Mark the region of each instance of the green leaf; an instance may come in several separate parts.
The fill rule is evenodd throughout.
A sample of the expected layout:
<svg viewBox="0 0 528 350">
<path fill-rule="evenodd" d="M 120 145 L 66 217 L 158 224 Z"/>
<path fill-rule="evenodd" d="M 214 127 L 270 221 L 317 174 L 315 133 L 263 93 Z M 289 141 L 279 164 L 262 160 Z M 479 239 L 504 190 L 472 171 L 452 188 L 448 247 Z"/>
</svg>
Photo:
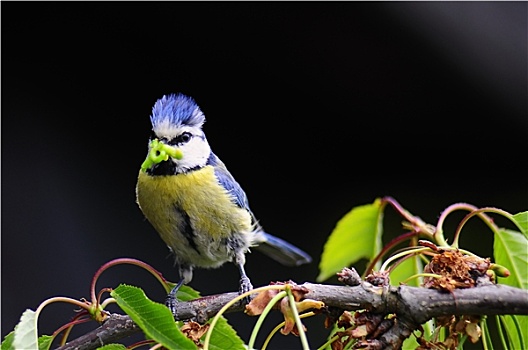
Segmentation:
<svg viewBox="0 0 528 350">
<path fill-rule="evenodd" d="M 527 212 L 523 212 L 513 215 L 512 217 L 519 227 L 524 235 L 524 236 L 528 238 L 528 210 Z"/>
<path fill-rule="evenodd" d="M 487 323 L 489 319 L 485 318 L 480 322 L 480 324 L 482 331 L 482 344 L 484 349 L 493 350 L 494 350 L 492 339 L 489 328 Z"/>
<path fill-rule="evenodd" d="M 240 338 L 232 327 L 227 321 L 224 317 L 220 317 L 212 332 L 209 347 L 209 349 L 217 350 L 232 349 L 237 350 L 235 349 L 245 350 L 247 349 L 244 342 Z"/>
<path fill-rule="evenodd" d="M 417 349 L 420 345 L 417 341 L 415 336 L 411 335 L 409 338 L 405 339 L 405 340 L 402 345 L 402 350 L 413 350 Z"/>
<path fill-rule="evenodd" d="M 343 268 L 349 266 L 354 263 L 363 258 L 372 259 L 381 248 L 381 243 L 382 227 L 381 223 L 383 215 L 381 201 L 377 198 L 374 203 L 355 207 L 340 220 L 329 237 L 324 247 L 319 267 L 320 271 L 317 281 L 322 281 L 327 279 Z"/>
<path fill-rule="evenodd" d="M 183 301 L 188 301 L 196 299 L 200 297 L 200 293 L 195 290 L 192 288 L 186 285 L 182 285 L 179 290 L 178 289 L 177 296 L 178 300 Z"/>
<path fill-rule="evenodd" d="M 526 349 L 528 339 L 528 335 L 526 330 L 528 329 L 528 316 L 512 315 L 500 315 L 499 317 L 504 326 L 503 328 L 507 334 L 511 349 Z"/>
<path fill-rule="evenodd" d="M 124 285 L 120 285 L 111 292 L 111 296 L 116 299 L 118 304 L 144 332 L 146 336 L 160 343 L 165 347 L 169 349 L 197 349 L 196 345 L 179 330 L 169 309 L 164 305 L 149 300 L 141 289 L 136 287 Z"/>
<path fill-rule="evenodd" d="M 421 259 L 417 256 L 413 256 L 406 259 L 397 265 L 395 269 L 390 271 L 390 281 L 391 285 L 395 286 L 399 286 L 401 282 L 406 280 L 412 276 L 423 272 L 423 264 Z M 414 278 L 404 283 L 409 286 L 420 287 L 420 278 Z"/>
<path fill-rule="evenodd" d="M 506 278 L 499 278 L 500 283 L 523 289 L 528 289 L 528 272 L 526 266 L 528 266 L 528 241 L 527 236 L 519 232 L 505 229 L 500 229 L 495 233 L 494 240 L 494 259 L 496 263 L 505 267 L 510 271 L 511 275 Z M 509 340 L 514 346 L 513 348 L 524 348 L 528 343 L 528 335 L 525 330 L 528 329 L 528 316 L 512 315 L 503 315 L 499 317 L 503 324 Z M 514 216 L 516 221 L 520 218 L 521 227 L 522 221 L 525 216 L 523 213 Z"/>
<path fill-rule="evenodd" d="M 36 324 L 36 314 L 33 310 L 27 309 L 22 315 L 19 323 L 16 325 L 14 333 L 13 347 L 16 349 L 38 349 L 38 336 Z"/>
<path fill-rule="evenodd" d="M 39 350 L 49 350 L 54 339 L 54 336 L 44 335 L 38 338 L 38 346 Z"/>
<path fill-rule="evenodd" d="M 499 229 L 494 236 L 494 259 L 496 263 L 505 267 L 510 271 L 511 275 L 508 277 L 499 279 L 500 283 L 523 289 L 528 289 L 528 269 L 526 268 L 528 265 L 528 238 L 519 232 L 506 229 Z"/>
<path fill-rule="evenodd" d="M 1 344 L 0 350 L 4 350 L 17 350 L 16 349 L 13 344 L 15 333 L 16 332 L 12 331 L 4 337 L 4 341 Z M 54 339 L 52 336 L 46 335 L 38 338 L 38 349 L 41 350 L 48 350 L 50 347 Z"/>
<path fill-rule="evenodd" d="M 5 336 L 3 341 L 2 341 L 0 349 L 3 350 L 14 350 L 13 344 L 14 336 L 14 331 L 12 331 Z"/>
</svg>

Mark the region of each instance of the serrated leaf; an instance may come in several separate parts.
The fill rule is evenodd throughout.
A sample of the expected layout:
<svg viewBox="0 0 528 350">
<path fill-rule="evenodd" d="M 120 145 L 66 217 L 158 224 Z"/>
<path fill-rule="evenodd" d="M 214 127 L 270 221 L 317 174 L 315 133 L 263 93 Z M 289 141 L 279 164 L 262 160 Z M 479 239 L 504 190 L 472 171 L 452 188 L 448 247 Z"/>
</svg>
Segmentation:
<svg viewBox="0 0 528 350">
<path fill-rule="evenodd" d="M 170 311 L 165 305 L 154 302 L 147 298 L 143 291 L 139 288 L 126 285 L 120 285 L 111 292 L 112 297 L 116 299 L 117 303 L 132 319 L 143 331 L 147 337 L 152 339 L 158 342 L 168 349 L 196 349 L 196 345 L 179 330 Z"/>
<path fill-rule="evenodd" d="M 528 238 L 528 211 L 526 212 L 521 212 L 516 214 L 512 217 L 518 225 L 520 227 L 521 231 L 524 235 L 524 236 Z"/>
<path fill-rule="evenodd" d="M 212 332 L 210 340 L 209 349 L 215 350 L 234 349 L 246 350 L 247 349 L 244 343 L 237 334 L 236 332 L 224 317 L 220 317 Z"/>
<path fill-rule="evenodd" d="M 376 199 L 374 203 L 355 207 L 340 220 L 326 242 L 324 248 L 319 266 L 320 272 L 317 281 L 323 281 L 340 271 L 343 267 L 347 267 L 363 258 L 372 259 L 381 248 L 382 225 L 381 224 L 383 213 L 380 199 Z"/>
<path fill-rule="evenodd" d="M 26 350 L 34 349 L 38 349 L 38 334 L 36 324 L 36 314 L 34 310 L 27 309 L 22 315 L 19 323 L 16 325 L 14 333 L 13 347 L 16 349 L 28 349 Z"/>
</svg>

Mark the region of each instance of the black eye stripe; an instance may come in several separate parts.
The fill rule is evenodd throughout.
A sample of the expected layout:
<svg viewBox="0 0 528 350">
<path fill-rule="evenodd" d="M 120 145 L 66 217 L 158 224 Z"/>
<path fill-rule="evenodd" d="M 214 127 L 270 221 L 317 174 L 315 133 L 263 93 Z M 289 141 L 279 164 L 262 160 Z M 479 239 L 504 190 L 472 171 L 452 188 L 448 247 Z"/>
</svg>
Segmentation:
<svg viewBox="0 0 528 350">
<path fill-rule="evenodd" d="M 186 143 L 191 140 L 192 136 L 193 136 L 192 134 L 188 132 L 185 132 L 177 136 L 171 140 L 169 142 L 170 145 L 176 145 Z"/>
</svg>

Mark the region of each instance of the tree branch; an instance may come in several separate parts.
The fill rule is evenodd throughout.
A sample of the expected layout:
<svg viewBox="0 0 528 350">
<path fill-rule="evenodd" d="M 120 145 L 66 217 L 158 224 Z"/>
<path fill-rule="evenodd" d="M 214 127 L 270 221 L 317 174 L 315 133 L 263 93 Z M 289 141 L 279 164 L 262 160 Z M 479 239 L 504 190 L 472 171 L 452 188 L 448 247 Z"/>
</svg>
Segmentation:
<svg viewBox="0 0 528 350">
<path fill-rule="evenodd" d="M 449 315 L 528 315 L 528 291 L 503 285 L 487 285 L 474 288 L 456 289 L 451 292 L 444 292 L 432 289 L 404 286 L 395 287 L 389 286 L 377 287 L 367 282 L 362 282 L 356 286 L 343 286 L 306 283 L 297 286 L 308 289 L 307 298 L 324 302 L 326 307 L 332 307 L 348 311 L 367 310 L 372 313 L 381 315 L 394 314 L 398 315 L 398 322 L 379 339 L 385 344 L 392 344 L 393 348 L 407 337 L 422 324 L 434 317 Z M 112 314 L 108 320 L 98 328 L 58 348 L 62 350 L 78 349 L 83 350 L 95 349 L 103 345 L 127 337 L 140 331 L 139 327 L 126 315 Z M 174 320 L 192 320 L 203 323 L 215 315 L 228 302 L 239 295 L 236 291 L 229 293 L 207 296 L 191 301 L 178 303 Z M 244 310 L 244 303 L 239 303 L 230 308 L 226 312 L 239 312 Z"/>
<path fill-rule="evenodd" d="M 141 329 L 132 321 L 128 315 L 123 315 L 114 313 L 98 328 L 75 339 L 58 348 L 58 349 L 83 350 L 97 349 L 102 346 L 128 337 L 141 331 Z"/>
</svg>

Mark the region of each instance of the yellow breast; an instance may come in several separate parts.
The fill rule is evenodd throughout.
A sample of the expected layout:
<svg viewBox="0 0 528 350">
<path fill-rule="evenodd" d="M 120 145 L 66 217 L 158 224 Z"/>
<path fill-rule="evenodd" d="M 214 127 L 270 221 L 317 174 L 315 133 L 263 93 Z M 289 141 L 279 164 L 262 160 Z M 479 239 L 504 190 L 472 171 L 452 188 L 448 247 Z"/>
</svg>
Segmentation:
<svg viewBox="0 0 528 350">
<path fill-rule="evenodd" d="M 202 169 L 183 174 L 164 176 L 151 176 L 140 170 L 137 186 L 137 200 L 140 207 L 146 217 L 159 233 L 163 240 L 174 249 L 182 245 L 187 240 L 179 230 L 182 218 L 181 213 L 186 213 L 196 238 L 204 244 L 208 241 L 204 237 L 215 240 L 227 237 L 235 233 L 241 234 L 250 233 L 252 229 L 251 217 L 248 211 L 237 206 L 232 200 L 231 194 L 220 185 L 214 174 L 214 167 L 208 165 Z"/>
</svg>

